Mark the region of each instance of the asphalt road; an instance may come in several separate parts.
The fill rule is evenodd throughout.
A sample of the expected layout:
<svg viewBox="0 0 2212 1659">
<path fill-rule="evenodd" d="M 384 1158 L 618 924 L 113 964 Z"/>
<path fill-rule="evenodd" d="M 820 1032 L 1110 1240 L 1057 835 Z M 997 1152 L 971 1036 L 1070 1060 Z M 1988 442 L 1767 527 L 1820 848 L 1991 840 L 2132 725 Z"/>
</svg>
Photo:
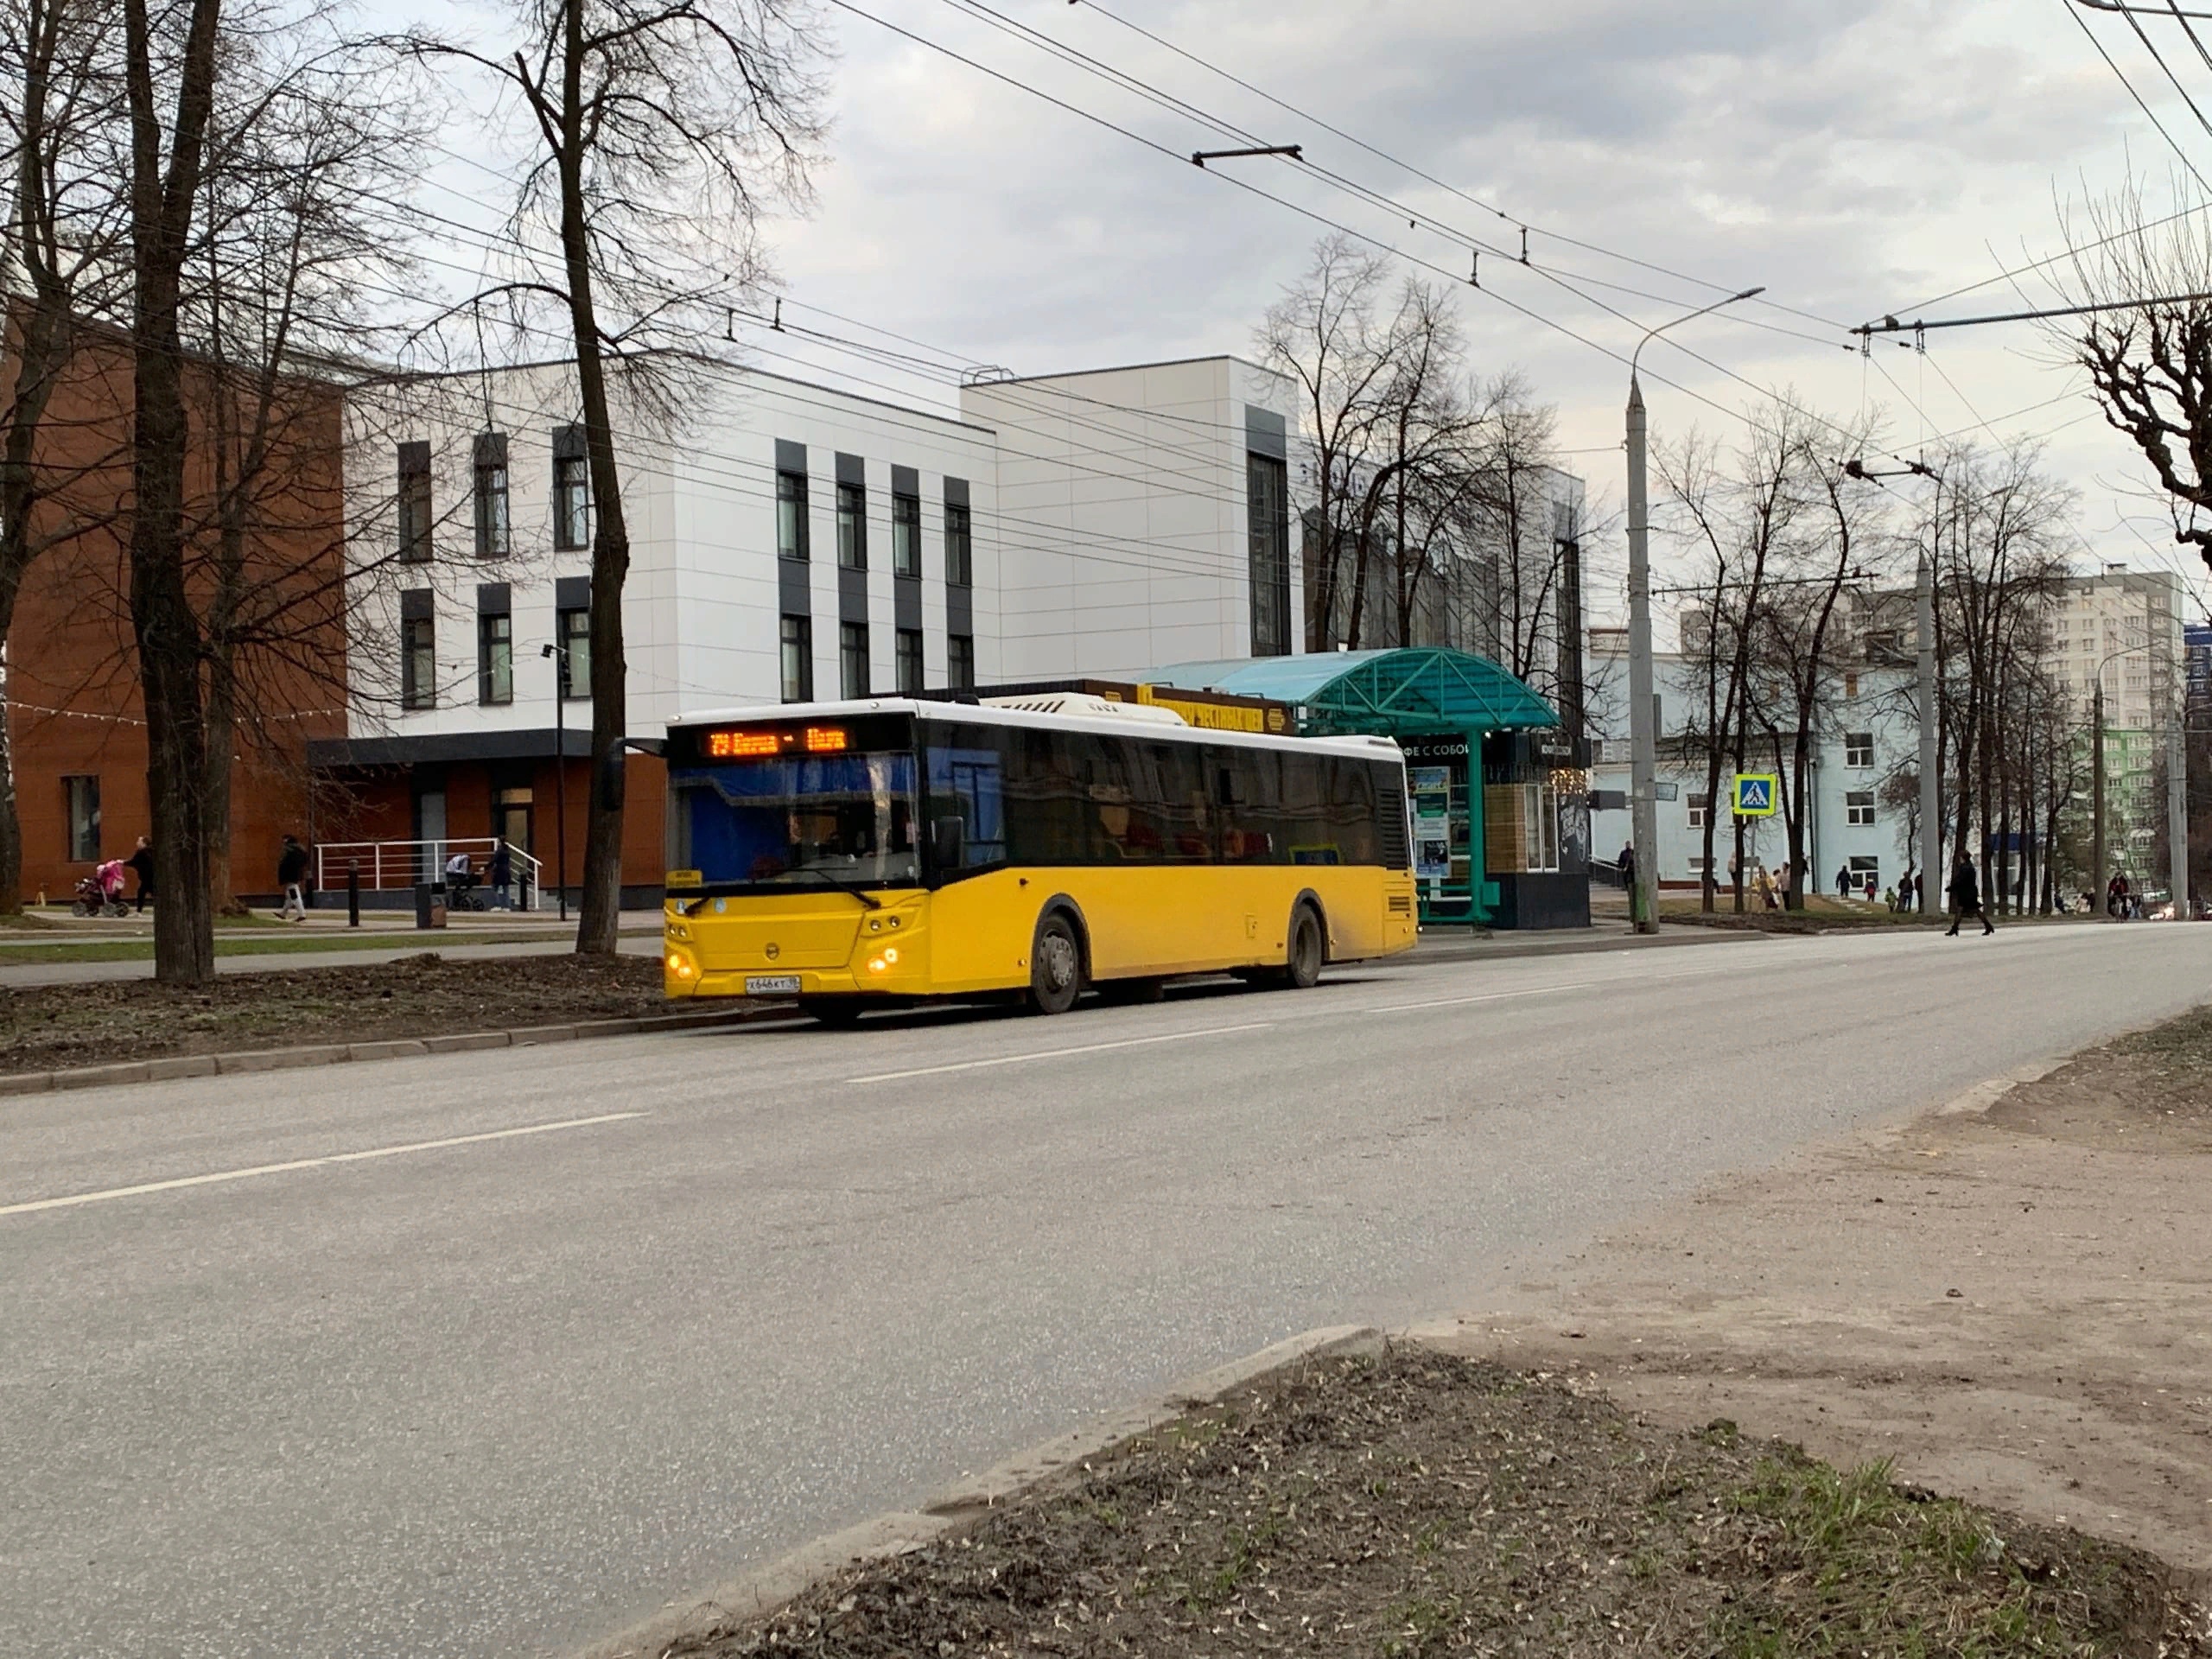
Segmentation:
<svg viewBox="0 0 2212 1659">
<path fill-rule="evenodd" d="M 933 1012 L 833 1034 L 797 1027 L 698 1033 L 0 1102 L 0 1655 L 450 1656 L 563 1654 L 811 1536 L 906 1503 L 1050 1433 L 1297 1330 L 1336 1321 L 1406 1322 L 1535 1276 L 1637 1211 L 1737 1167 L 2202 1001 L 2212 970 L 2212 928 L 2078 925 L 1972 937 L 1756 938 L 1703 949 L 1341 970 L 1306 995 L 1222 989 L 1052 1020 Z"/>
</svg>

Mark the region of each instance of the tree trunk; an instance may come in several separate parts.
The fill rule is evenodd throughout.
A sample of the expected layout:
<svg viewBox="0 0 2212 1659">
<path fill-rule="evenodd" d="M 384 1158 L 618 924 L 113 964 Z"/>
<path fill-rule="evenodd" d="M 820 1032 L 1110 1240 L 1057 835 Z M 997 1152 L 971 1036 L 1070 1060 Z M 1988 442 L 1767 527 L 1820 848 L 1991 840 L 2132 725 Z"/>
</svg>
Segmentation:
<svg viewBox="0 0 2212 1659">
<path fill-rule="evenodd" d="M 183 575 L 184 482 L 189 432 L 182 391 L 180 290 L 212 97 L 219 0 L 194 0 L 177 75 L 175 116 L 166 167 L 153 76 L 154 46 L 145 0 L 124 0 L 126 76 L 132 131 L 131 226 L 133 266 L 133 499 L 129 548 L 131 613 L 137 646 L 149 751 L 148 785 L 156 873 L 155 978 L 168 985 L 204 985 L 213 975 L 213 924 L 207 887 L 205 779 L 206 738 L 200 699 L 201 639 Z"/>
<path fill-rule="evenodd" d="M 597 331 L 582 174 L 584 104 L 582 0 L 564 0 L 561 158 L 562 236 L 595 516 L 589 628 L 592 711 L 586 840 L 576 950 L 581 954 L 613 956 L 619 938 L 626 773 L 626 682 L 622 603 L 631 556 L 600 336 Z"/>
</svg>

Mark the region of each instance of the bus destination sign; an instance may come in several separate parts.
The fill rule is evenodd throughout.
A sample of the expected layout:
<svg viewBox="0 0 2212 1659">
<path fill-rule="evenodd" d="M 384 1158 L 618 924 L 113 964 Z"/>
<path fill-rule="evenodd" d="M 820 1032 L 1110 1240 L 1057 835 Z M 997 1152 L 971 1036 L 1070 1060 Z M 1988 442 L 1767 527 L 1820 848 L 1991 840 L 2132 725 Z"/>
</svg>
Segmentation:
<svg viewBox="0 0 2212 1659">
<path fill-rule="evenodd" d="M 760 729 L 711 729 L 699 734 L 700 753 L 708 760 L 734 760 L 767 758 L 796 753 L 822 754 L 842 753 L 849 747 L 849 733 L 840 727 L 810 727 Z"/>
</svg>

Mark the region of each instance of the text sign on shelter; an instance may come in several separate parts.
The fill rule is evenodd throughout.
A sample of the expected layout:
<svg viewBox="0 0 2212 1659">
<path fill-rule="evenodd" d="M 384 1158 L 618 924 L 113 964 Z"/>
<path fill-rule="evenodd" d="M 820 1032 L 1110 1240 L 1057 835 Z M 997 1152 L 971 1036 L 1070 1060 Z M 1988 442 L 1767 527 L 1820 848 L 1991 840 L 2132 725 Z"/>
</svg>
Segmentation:
<svg viewBox="0 0 2212 1659">
<path fill-rule="evenodd" d="M 1772 817 L 1777 810 L 1778 776 L 1775 774 L 1738 774 L 1734 779 L 1734 813 L 1742 817 Z"/>
</svg>

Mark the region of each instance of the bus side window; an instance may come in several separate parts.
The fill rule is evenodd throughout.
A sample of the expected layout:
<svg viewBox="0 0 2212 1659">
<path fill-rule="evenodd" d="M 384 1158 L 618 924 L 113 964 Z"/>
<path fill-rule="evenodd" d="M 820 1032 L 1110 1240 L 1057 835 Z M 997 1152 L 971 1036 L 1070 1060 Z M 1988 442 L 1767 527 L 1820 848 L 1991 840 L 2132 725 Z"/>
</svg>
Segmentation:
<svg viewBox="0 0 2212 1659">
<path fill-rule="evenodd" d="M 957 817 L 963 821 L 963 868 L 989 868 L 1007 861 L 1007 852 L 1002 757 L 995 748 L 933 745 L 927 752 L 927 811 L 930 818 Z"/>
<path fill-rule="evenodd" d="M 1221 857 L 1225 863 L 1265 863 L 1277 862 L 1281 840 L 1281 771 L 1279 755 L 1272 750 L 1224 747 L 1210 753 L 1215 768 Z"/>
</svg>

